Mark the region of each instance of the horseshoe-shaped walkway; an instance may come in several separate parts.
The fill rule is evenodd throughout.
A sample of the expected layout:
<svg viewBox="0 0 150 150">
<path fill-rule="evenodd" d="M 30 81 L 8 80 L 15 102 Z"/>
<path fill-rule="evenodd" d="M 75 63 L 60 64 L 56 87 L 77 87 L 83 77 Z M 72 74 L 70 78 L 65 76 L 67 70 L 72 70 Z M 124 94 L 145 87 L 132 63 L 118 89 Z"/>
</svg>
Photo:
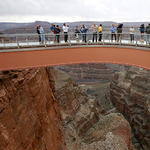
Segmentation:
<svg viewBox="0 0 150 150">
<path fill-rule="evenodd" d="M 51 48 L 43 49 L 34 49 L 18 51 L 8 52 L 1 52 L 0 55 L 0 71 L 5 70 L 12 70 L 29 68 L 36 67 L 54 66 L 61 65 L 73 64 L 86 63 L 110 63 L 127 65 L 131 66 L 135 66 L 149 70 L 150 70 L 150 53 L 149 48 L 140 47 L 120 46 L 96 46 L 92 45 L 94 46 L 63 46 Z"/>
</svg>

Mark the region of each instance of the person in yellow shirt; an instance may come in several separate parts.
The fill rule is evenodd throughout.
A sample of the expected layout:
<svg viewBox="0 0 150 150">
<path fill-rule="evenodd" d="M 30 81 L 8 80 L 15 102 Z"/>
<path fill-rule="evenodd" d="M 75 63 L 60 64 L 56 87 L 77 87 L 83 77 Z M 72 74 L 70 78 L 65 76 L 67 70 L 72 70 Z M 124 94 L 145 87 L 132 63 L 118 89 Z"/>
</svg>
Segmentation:
<svg viewBox="0 0 150 150">
<path fill-rule="evenodd" d="M 98 30 L 99 32 L 99 41 L 103 40 L 102 39 L 102 25 L 101 23 Z"/>
</svg>

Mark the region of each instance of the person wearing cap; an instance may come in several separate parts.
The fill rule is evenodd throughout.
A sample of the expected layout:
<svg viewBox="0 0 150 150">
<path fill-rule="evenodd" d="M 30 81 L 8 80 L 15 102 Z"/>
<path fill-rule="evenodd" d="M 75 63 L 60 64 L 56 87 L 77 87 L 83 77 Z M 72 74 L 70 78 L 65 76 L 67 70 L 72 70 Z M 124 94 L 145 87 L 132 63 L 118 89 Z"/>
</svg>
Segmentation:
<svg viewBox="0 0 150 150">
<path fill-rule="evenodd" d="M 97 31 L 98 27 L 95 22 L 91 27 L 93 30 L 93 37 L 92 41 L 94 42 L 94 38 L 96 38 L 96 43 L 97 41 Z"/>
<path fill-rule="evenodd" d="M 130 34 L 130 38 L 131 42 L 133 41 L 134 43 L 134 33 L 135 31 L 134 26 L 130 26 L 132 27 L 129 29 Z"/>
<path fill-rule="evenodd" d="M 101 23 L 98 30 L 99 34 L 99 41 L 101 41 L 102 37 L 102 25 Z"/>
<path fill-rule="evenodd" d="M 147 35 L 146 36 L 146 45 L 148 45 L 148 43 L 150 46 L 150 22 L 148 26 L 147 26 L 145 31 Z M 148 39 L 149 40 L 149 44 L 148 41 Z"/>
</svg>

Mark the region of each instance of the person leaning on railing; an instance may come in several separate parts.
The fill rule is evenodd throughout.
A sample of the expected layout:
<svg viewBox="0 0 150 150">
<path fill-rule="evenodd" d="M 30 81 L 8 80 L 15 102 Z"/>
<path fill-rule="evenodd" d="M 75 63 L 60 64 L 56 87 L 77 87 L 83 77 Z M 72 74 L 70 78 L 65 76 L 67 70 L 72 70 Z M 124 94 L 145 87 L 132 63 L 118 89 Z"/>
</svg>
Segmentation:
<svg viewBox="0 0 150 150">
<path fill-rule="evenodd" d="M 113 23 L 112 25 L 111 30 L 111 42 L 113 42 L 113 35 L 115 38 L 115 42 L 116 40 L 116 36 L 115 32 L 116 30 L 116 26 L 115 28 Z"/>
<path fill-rule="evenodd" d="M 135 29 L 134 31 L 134 26 L 130 26 L 132 27 L 129 29 L 130 34 L 130 38 L 131 42 L 133 41 L 134 43 L 134 35 Z"/>
<path fill-rule="evenodd" d="M 103 40 L 102 39 L 102 25 L 101 23 L 98 30 L 99 32 L 99 41 Z"/>
<path fill-rule="evenodd" d="M 147 26 L 145 31 L 147 35 L 146 36 L 146 45 L 148 45 L 149 44 L 150 46 L 150 22 L 148 26 Z M 149 42 L 148 44 L 148 40 L 149 38 Z"/>
</svg>

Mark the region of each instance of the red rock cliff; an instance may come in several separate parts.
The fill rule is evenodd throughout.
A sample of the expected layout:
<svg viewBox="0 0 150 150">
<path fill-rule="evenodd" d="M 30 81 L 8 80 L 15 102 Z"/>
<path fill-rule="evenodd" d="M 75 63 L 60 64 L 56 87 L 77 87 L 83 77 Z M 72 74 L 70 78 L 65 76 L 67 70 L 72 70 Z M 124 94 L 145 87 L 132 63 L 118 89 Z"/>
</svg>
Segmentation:
<svg viewBox="0 0 150 150">
<path fill-rule="evenodd" d="M 14 72 L 6 72 L 0 73 L 0 150 L 60 150 L 67 150 L 66 145 L 64 138 L 62 123 L 62 118 L 58 106 L 57 100 L 55 96 L 54 81 L 48 69 L 44 68 L 39 69 L 30 69 Z"/>
</svg>

